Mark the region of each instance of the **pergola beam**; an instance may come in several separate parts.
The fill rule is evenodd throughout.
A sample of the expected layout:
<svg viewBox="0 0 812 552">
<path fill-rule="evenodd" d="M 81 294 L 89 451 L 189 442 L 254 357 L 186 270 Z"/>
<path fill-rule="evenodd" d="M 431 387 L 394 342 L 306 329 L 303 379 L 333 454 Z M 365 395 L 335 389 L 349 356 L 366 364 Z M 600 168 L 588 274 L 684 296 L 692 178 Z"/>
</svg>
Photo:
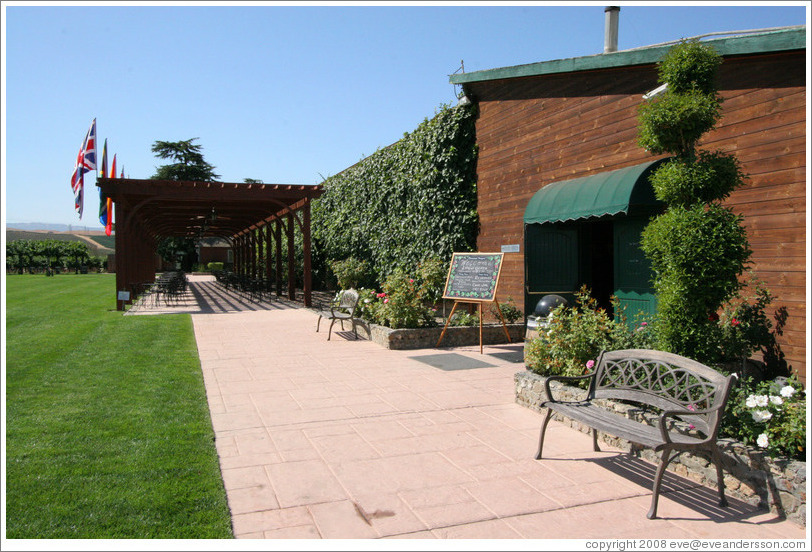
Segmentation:
<svg viewBox="0 0 812 552">
<path fill-rule="evenodd" d="M 303 235 L 305 276 L 304 287 L 304 302 L 308 307 L 312 303 L 310 208 L 310 203 L 324 192 L 321 185 L 286 185 L 282 184 L 203 182 L 132 179 L 98 178 L 97 183 L 104 195 L 112 198 L 115 204 L 116 240 L 116 291 L 131 291 L 133 300 L 143 284 L 154 281 L 157 241 L 165 237 L 225 238 L 231 243 L 238 270 L 253 276 L 264 269 L 268 277 L 271 264 L 266 248 L 264 262 L 260 262 L 262 243 L 270 245 L 272 235 L 275 247 L 277 275 L 277 294 L 280 290 L 279 274 L 281 269 L 281 225 L 285 226 L 287 238 L 289 271 L 288 294 L 292 300 L 295 294 L 295 271 L 293 267 L 293 226 L 298 226 Z"/>
</svg>

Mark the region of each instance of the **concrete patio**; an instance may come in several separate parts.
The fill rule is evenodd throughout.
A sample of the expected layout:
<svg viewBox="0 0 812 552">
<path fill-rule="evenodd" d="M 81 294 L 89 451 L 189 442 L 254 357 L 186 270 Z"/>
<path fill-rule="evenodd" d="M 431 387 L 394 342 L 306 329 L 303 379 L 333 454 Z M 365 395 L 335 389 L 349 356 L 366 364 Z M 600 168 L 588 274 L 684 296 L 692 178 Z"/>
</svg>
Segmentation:
<svg viewBox="0 0 812 552">
<path fill-rule="evenodd" d="M 545 445 L 545 460 L 534 460 L 541 415 L 514 403 L 514 373 L 523 369 L 520 345 L 478 346 L 394 352 L 335 328 L 330 342 L 325 328 L 315 333 L 317 314 L 293 302 L 255 303 L 224 292 L 209 277 L 191 277 L 187 296 L 175 306 L 136 307 L 128 313 L 190 312 L 192 317 L 235 536 L 246 539 L 281 538 L 316 539 L 594 539 L 666 538 L 687 539 L 804 539 L 805 528 L 733 499 L 726 510 L 716 507 L 715 491 L 669 473 L 659 504 L 660 519 L 646 520 L 651 497 L 652 465 L 617 451 L 592 452 L 591 437 L 552 421 Z"/>
</svg>

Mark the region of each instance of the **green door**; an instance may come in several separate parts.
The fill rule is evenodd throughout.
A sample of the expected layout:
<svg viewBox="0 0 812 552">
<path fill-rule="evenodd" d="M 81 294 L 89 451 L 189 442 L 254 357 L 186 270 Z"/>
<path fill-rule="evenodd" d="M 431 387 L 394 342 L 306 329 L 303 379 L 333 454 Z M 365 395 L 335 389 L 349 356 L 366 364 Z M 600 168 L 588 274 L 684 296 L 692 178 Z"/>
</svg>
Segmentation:
<svg viewBox="0 0 812 552">
<path fill-rule="evenodd" d="M 649 262 L 640 248 L 640 238 L 642 230 L 648 223 L 647 219 L 641 218 L 615 219 L 614 228 L 614 275 L 615 293 L 630 322 L 634 324 L 637 314 L 642 312 L 640 320 L 651 319 L 656 312 L 657 302 L 652 283 L 653 276 Z"/>
<path fill-rule="evenodd" d="M 571 304 L 573 300 L 573 292 L 578 289 L 579 268 L 578 231 L 574 225 L 541 224 L 527 224 L 525 228 L 525 258 L 526 275 L 525 312 L 528 316 L 533 313 L 536 304 L 544 295 L 551 294 L 563 295 Z"/>
</svg>

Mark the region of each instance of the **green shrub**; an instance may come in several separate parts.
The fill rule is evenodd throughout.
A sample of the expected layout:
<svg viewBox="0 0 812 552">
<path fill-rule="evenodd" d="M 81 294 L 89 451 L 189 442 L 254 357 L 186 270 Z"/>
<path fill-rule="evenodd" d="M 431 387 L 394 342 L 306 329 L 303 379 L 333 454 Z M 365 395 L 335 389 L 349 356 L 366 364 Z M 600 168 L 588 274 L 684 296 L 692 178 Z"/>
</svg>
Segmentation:
<svg viewBox="0 0 812 552">
<path fill-rule="evenodd" d="M 695 41 L 684 41 L 676 48 L 671 48 L 659 64 L 658 82 L 668 84 L 670 90 L 675 93 L 682 93 L 692 91 L 697 91 L 704 94 L 712 94 L 716 92 L 715 75 L 717 69 L 722 62 L 722 59 L 711 46 Z"/>
<path fill-rule="evenodd" d="M 681 206 L 688 206 L 698 202 L 707 203 L 727 198 L 731 192 L 742 184 L 743 176 L 736 158 L 721 152 L 704 152 L 699 152 L 696 159 L 675 158 L 661 165 L 650 179 L 657 198 L 670 205 Z"/>
<path fill-rule="evenodd" d="M 457 310 L 448 322 L 448 325 L 453 326 L 479 326 L 479 315 L 475 312 L 473 313 Z"/>
<path fill-rule="evenodd" d="M 725 416 L 719 434 L 762 449 L 770 456 L 782 455 L 799 460 L 806 460 L 806 398 L 801 384 L 793 377 L 786 380 L 780 379 L 756 383 L 750 378 L 744 378 L 732 392 L 727 404 Z"/>
<path fill-rule="evenodd" d="M 769 290 L 763 287 L 763 283 L 751 276 L 752 282 L 748 288 L 752 294 L 748 297 L 739 291 L 723 305 L 718 320 L 720 338 L 721 362 L 727 362 L 749 358 L 754 352 L 760 350 L 765 353 L 775 346 L 775 336 L 772 323 L 766 312 L 767 307 L 771 304 L 773 298 Z M 777 367 L 770 367 L 771 372 L 778 371 Z"/>
<path fill-rule="evenodd" d="M 373 315 L 377 323 L 393 328 L 415 328 L 435 325 L 433 311 L 421 301 L 419 289 L 415 284 L 415 280 L 401 270 L 397 270 L 388 277 L 384 284 L 382 293 L 377 294 L 378 302 L 374 303 Z"/>
<path fill-rule="evenodd" d="M 377 293 L 374 289 L 361 288 L 358 289 L 359 295 L 359 300 L 356 313 L 356 316 L 370 322 L 377 322 L 376 310 L 378 301 Z"/>
<path fill-rule="evenodd" d="M 422 301 L 429 305 L 435 305 L 442 297 L 449 266 L 449 263 L 435 257 L 424 260 L 418 264 L 417 271 L 420 284 L 420 296 Z"/>
<path fill-rule="evenodd" d="M 333 261 L 330 266 L 336 277 L 338 285 L 341 289 L 357 288 L 368 280 L 369 276 L 369 266 L 367 262 L 351 256 L 346 259 L 339 261 Z"/>
<path fill-rule="evenodd" d="M 742 184 L 743 177 L 736 158 L 719 152 L 696 152 L 696 144 L 702 135 L 714 127 L 721 115 L 721 99 L 716 93 L 713 75 L 723 59 L 708 46 L 695 42 L 683 42 L 670 50 L 659 65 L 659 81 L 668 83 L 669 89 L 663 96 L 640 106 L 640 145 L 655 153 L 671 152 L 677 158 L 660 165 L 651 178 L 656 195 L 667 204 L 667 211 L 655 218 L 642 232 L 641 248 L 651 262 L 658 302 L 657 338 L 660 348 L 710 365 L 722 359 L 720 343 L 727 328 L 717 324 L 716 316 L 721 306 L 741 289 L 740 278 L 752 254 L 741 218 L 719 203 Z"/>
<path fill-rule="evenodd" d="M 209 262 L 207 266 L 208 271 L 214 272 L 217 271 L 222 271 L 224 267 L 224 263 L 222 262 Z"/>
<path fill-rule="evenodd" d="M 491 311 L 494 317 L 499 318 L 499 310 L 506 323 L 512 324 L 523 317 L 522 313 L 516 306 L 511 296 L 508 295 L 507 302 L 499 303 L 498 310 L 495 302 L 491 307 Z"/>
<path fill-rule="evenodd" d="M 651 323 L 643 321 L 631 327 L 622 316 L 613 318 L 603 309 L 598 308 L 596 300 L 592 298 L 588 289 L 584 287 L 576 295 L 576 302 L 574 306 L 560 305 L 553 310 L 548 318 L 548 325 L 539 329 L 539 336 L 528 343 L 525 356 L 525 362 L 528 368 L 539 374 L 548 376 L 553 375 L 578 376 L 589 371 L 602 350 L 612 350 L 628 348 L 650 348 L 653 340 Z M 617 299 L 613 297 L 612 301 L 615 309 L 619 310 Z"/>
<path fill-rule="evenodd" d="M 706 206 L 698 204 L 690 207 L 672 207 L 651 222 L 644 230 L 641 237 L 641 248 L 650 260 L 655 277 L 654 285 L 658 298 L 659 328 L 663 349 L 707 363 L 719 362 L 718 333 L 713 317 L 723 303 L 740 289 L 739 278 L 751 254 L 745 230 L 741 223 L 742 217 L 717 204 Z"/>
<path fill-rule="evenodd" d="M 695 144 L 703 134 L 713 129 L 721 116 L 721 106 L 719 98 L 693 91 L 682 94 L 676 94 L 668 91 L 658 101 L 640 104 L 639 113 L 640 126 L 638 142 L 641 147 L 654 154 L 667 152 L 686 154 L 692 151 Z"/>
</svg>

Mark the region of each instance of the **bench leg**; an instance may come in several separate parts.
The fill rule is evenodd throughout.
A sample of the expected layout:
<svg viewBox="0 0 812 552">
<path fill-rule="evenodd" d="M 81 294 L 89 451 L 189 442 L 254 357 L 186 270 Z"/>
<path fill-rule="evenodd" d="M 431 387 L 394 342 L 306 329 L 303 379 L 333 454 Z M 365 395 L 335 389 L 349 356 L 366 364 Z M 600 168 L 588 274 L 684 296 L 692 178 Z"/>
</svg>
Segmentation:
<svg viewBox="0 0 812 552">
<path fill-rule="evenodd" d="M 323 318 L 321 317 L 323 316 L 319 315 L 317 320 L 317 324 L 316 331 L 318 334 L 321 319 Z"/>
<path fill-rule="evenodd" d="M 596 429 L 591 427 L 591 431 L 593 440 L 593 451 L 597 452 L 601 452 L 601 450 L 598 445 L 598 433 Z"/>
<path fill-rule="evenodd" d="M 539 461 L 542 457 L 543 443 L 547 426 L 552 414 L 552 409 L 548 408 L 546 415 L 541 427 L 538 450 L 535 458 Z"/>
<path fill-rule="evenodd" d="M 660 464 L 657 471 L 656 477 L 654 482 L 652 500 L 650 509 L 647 515 L 648 519 L 656 519 L 659 494 L 660 491 L 661 481 L 667 466 L 670 462 L 671 449 L 667 447 L 663 449 Z"/>
<path fill-rule="evenodd" d="M 723 478 L 722 463 L 721 453 L 718 448 L 714 447 L 712 450 L 712 459 L 716 466 L 719 498 L 719 507 L 727 507 L 728 503 L 725 496 L 725 486 Z"/>
<path fill-rule="evenodd" d="M 334 317 L 331 321 L 331 323 L 328 332 L 328 341 L 330 341 L 332 328 L 334 324 L 336 319 Z"/>
</svg>

